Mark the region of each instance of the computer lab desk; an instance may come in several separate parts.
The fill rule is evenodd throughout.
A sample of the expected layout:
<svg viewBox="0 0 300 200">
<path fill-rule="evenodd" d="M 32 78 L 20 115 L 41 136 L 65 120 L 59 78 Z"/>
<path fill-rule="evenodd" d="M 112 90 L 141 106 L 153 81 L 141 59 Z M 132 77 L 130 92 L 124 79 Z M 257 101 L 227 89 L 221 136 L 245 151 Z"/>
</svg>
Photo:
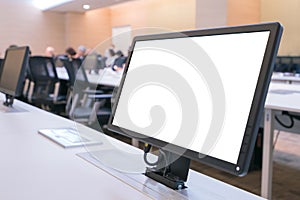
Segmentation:
<svg viewBox="0 0 300 200">
<path fill-rule="evenodd" d="M 118 86 L 122 77 L 122 71 L 114 71 L 110 68 L 106 68 L 104 69 L 100 69 L 98 73 L 92 72 L 88 72 L 90 71 L 86 70 L 86 74 L 89 82 L 90 84 L 106 86 L 113 87 L 111 88 Z M 59 79 L 64 80 L 69 80 L 69 77 L 65 67 L 58 67 L 56 68 L 57 74 Z"/>
<path fill-rule="evenodd" d="M 295 74 L 287 74 L 275 72 L 274 74 L 273 72 L 272 78 L 272 82 L 282 83 L 293 84 L 300 84 L 300 78 L 299 74 L 293 75 Z"/>
<path fill-rule="evenodd" d="M 274 129 L 275 129 L 293 132 L 290 130 L 284 129 L 283 127 L 278 125 L 275 121 L 274 116 L 276 112 L 283 111 L 287 111 L 291 112 L 300 113 L 300 85 L 296 84 L 289 84 L 285 83 L 271 82 L 269 89 L 268 95 L 266 100 L 264 112 L 264 121 L 263 156 L 262 171 L 261 190 L 261 194 L 263 198 L 271 199 L 272 189 L 273 157 L 273 143 Z M 296 131 L 300 130 L 299 128 Z"/>
<path fill-rule="evenodd" d="M 126 174 L 119 175 L 112 169 L 103 166 L 97 167 L 89 162 L 76 155 L 88 151 L 82 147 L 65 149 L 48 139 L 38 133 L 39 129 L 51 128 L 74 127 L 75 123 L 67 119 L 62 118 L 19 101 L 15 100 L 14 105 L 14 109 L 21 112 L 0 113 L 0 139 L 1 143 L 0 148 L 0 199 L 7 200 L 17 200 L 21 199 L 28 200 L 57 200 L 64 199 L 80 200 L 85 199 L 89 200 L 110 199 L 177 199 L 212 199 L 216 200 L 233 199 L 264 199 L 260 197 L 212 178 L 191 170 L 187 181 L 188 189 L 177 191 L 172 190 L 148 178 L 141 174 L 134 174 L 140 182 L 136 181 Z M 117 141 L 94 130 L 79 124 L 75 127 L 85 134 L 100 134 L 107 139 L 102 141 L 104 147 L 106 141 L 113 140 L 120 143 L 123 148 L 135 148 L 120 141 Z M 0 93 L 0 100 L 4 96 Z"/>
<path fill-rule="evenodd" d="M 118 86 L 121 80 L 123 71 L 114 71 L 110 68 L 104 68 L 106 69 L 101 69 L 98 74 L 92 73 L 87 72 L 87 77 L 90 83 L 92 84 L 106 86 L 114 87 Z"/>
</svg>

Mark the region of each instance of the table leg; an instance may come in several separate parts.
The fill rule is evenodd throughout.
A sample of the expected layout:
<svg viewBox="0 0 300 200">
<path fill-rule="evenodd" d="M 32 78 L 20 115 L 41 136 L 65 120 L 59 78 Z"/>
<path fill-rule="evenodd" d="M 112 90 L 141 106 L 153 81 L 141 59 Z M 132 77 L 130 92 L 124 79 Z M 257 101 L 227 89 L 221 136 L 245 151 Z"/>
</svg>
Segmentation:
<svg viewBox="0 0 300 200">
<path fill-rule="evenodd" d="M 264 112 L 264 125 L 263 146 L 263 158 L 262 169 L 261 190 L 261 196 L 268 199 L 271 199 L 272 191 L 272 183 L 273 163 L 273 141 L 274 127 L 274 123 L 273 118 L 274 120 L 274 114 L 272 110 L 273 109 L 265 109 Z"/>
</svg>

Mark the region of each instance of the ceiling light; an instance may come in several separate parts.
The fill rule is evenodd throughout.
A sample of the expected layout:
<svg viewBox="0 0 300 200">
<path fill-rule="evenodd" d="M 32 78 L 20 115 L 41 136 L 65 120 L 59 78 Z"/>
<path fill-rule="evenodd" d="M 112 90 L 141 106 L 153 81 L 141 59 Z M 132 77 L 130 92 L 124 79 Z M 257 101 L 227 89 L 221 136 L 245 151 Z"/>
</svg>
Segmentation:
<svg viewBox="0 0 300 200">
<path fill-rule="evenodd" d="M 83 9 L 87 10 L 90 9 L 90 5 L 86 4 L 84 4 L 83 7 Z"/>
<path fill-rule="evenodd" d="M 53 7 L 69 2 L 74 1 L 72 0 L 33 0 L 33 4 L 38 8 L 42 10 L 46 10 Z"/>
</svg>

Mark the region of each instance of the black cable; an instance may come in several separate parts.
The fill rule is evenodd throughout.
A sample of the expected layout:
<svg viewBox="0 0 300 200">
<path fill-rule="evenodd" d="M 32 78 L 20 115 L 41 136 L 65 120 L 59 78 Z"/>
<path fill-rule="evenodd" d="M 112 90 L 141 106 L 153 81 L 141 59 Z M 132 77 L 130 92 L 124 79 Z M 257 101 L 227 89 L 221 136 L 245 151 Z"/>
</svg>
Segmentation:
<svg viewBox="0 0 300 200">
<path fill-rule="evenodd" d="M 300 116 L 298 115 L 292 115 L 290 114 L 294 119 L 299 120 L 300 120 Z"/>
<path fill-rule="evenodd" d="M 159 162 L 162 162 L 162 160 L 164 161 L 164 165 L 162 165 L 163 170 L 163 174 L 165 175 L 167 170 L 166 165 L 167 167 L 168 162 L 167 164 L 167 156 L 165 152 L 161 149 L 159 149 L 159 154 L 161 155 L 159 155 L 157 160 L 156 161 L 152 163 L 148 161 L 147 156 L 150 151 L 150 150 L 152 146 L 153 145 L 150 145 L 146 143 L 144 147 L 144 156 L 143 154 L 144 161 L 146 164 L 150 166 L 154 166 L 158 167 Z M 162 170 L 160 169 L 159 169 L 157 170 Z M 159 167 L 161 167 L 160 165 Z"/>
<path fill-rule="evenodd" d="M 150 166 L 156 166 L 158 164 L 159 160 L 158 158 L 157 161 L 153 162 L 154 163 L 149 162 L 147 158 L 147 154 L 149 153 L 152 146 L 153 145 L 150 145 L 146 143 L 144 147 L 144 153 L 143 158 L 145 163 Z"/>
<path fill-rule="evenodd" d="M 147 156 L 148 153 L 144 153 L 144 157 L 143 155 L 144 161 L 145 163 L 150 166 L 156 166 L 158 163 L 158 158 L 157 161 L 156 161 L 152 163 L 148 161 Z"/>
<path fill-rule="evenodd" d="M 274 149 L 278 139 L 280 132 L 278 129 L 276 136 L 275 135 L 275 139 L 273 143 L 273 149 Z"/>
<path fill-rule="evenodd" d="M 290 114 L 286 111 L 284 111 L 283 110 L 282 115 L 285 116 L 289 117 L 290 121 L 290 124 L 289 125 L 285 124 L 281 121 L 280 120 L 277 116 L 276 114 L 275 116 L 275 120 L 282 126 L 289 129 L 293 127 L 294 125 L 294 118 L 298 119 L 296 118 L 299 116 L 294 116 Z M 300 117 L 299 118 L 300 120 Z"/>
</svg>

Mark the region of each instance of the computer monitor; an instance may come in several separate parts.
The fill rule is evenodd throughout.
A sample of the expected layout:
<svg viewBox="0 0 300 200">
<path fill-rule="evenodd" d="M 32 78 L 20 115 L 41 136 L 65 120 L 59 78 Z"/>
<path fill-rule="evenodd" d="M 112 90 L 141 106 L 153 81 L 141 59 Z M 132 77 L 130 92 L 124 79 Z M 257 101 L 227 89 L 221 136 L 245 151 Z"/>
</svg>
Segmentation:
<svg viewBox="0 0 300 200">
<path fill-rule="evenodd" d="M 10 48 L 6 50 L 5 57 L 2 64 L 2 71 L 0 79 L 0 92 L 4 93 L 6 95 L 6 99 L 4 103 L 4 105 L 8 106 L 12 106 L 14 97 L 20 96 L 21 92 L 22 94 L 23 83 L 25 76 L 26 71 L 26 67 L 28 63 L 29 49 L 30 48 L 26 46 L 24 47 L 16 47 Z"/>
<path fill-rule="evenodd" d="M 162 149 L 156 167 L 146 169 L 146 175 L 175 189 L 184 188 L 181 180 L 186 181 L 189 162 L 189 158 L 236 175 L 241 176 L 247 174 L 254 147 L 276 55 L 283 29 L 279 23 L 266 23 L 233 27 L 226 27 L 182 32 L 140 36 L 134 38 L 131 50 L 117 95 L 108 126 L 109 130 L 134 138 Z"/>
</svg>

